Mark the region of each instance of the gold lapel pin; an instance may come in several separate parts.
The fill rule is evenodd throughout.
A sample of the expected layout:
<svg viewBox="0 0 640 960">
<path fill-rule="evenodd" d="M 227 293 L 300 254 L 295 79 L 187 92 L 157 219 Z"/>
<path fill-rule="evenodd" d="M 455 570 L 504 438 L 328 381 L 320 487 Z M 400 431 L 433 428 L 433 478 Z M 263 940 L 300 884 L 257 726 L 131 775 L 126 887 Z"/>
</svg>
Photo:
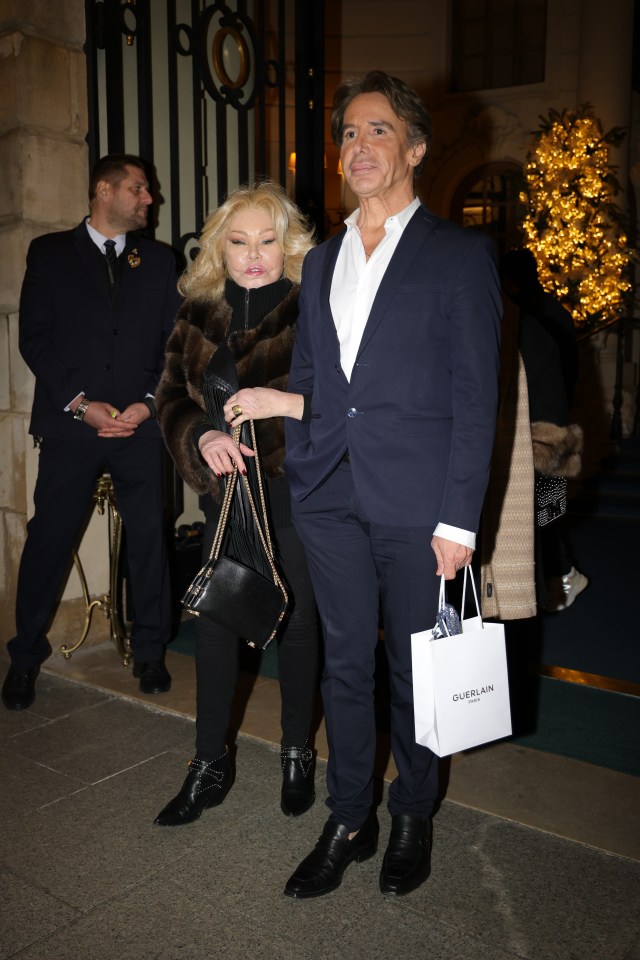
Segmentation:
<svg viewBox="0 0 640 960">
<path fill-rule="evenodd" d="M 141 264 L 141 259 L 138 254 L 137 248 L 134 248 L 128 256 L 128 260 L 129 266 L 133 269 L 137 267 Z"/>
</svg>

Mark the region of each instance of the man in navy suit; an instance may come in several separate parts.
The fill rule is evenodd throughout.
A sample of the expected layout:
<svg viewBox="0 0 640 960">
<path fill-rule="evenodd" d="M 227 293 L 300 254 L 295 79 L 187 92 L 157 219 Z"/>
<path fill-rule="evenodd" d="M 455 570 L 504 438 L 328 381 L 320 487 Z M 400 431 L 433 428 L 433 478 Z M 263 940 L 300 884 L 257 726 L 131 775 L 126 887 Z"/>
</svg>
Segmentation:
<svg viewBox="0 0 640 960">
<path fill-rule="evenodd" d="M 415 743 L 410 636 L 435 624 L 440 574 L 449 579 L 470 562 L 489 473 L 497 399 L 500 292 L 490 240 L 436 217 L 415 199 L 414 182 L 422 170 L 431 140 L 431 120 L 419 97 L 401 81 L 377 71 L 339 87 L 333 104 L 332 131 L 347 182 L 359 201 L 359 209 L 346 220 L 346 230 L 310 252 L 304 263 L 297 334 L 288 390 L 304 398 L 304 410 L 287 421 L 287 472 L 292 493 L 295 526 L 305 546 L 325 635 L 325 665 L 322 688 L 329 747 L 328 783 L 330 817 L 316 846 L 290 878 L 284 892 L 293 897 L 318 897 L 338 887 L 346 866 L 376 853 L 379 823 L 372 808 L 375 729 L 373 694 L 374 658 L 381 606 L 391 686 L 391 743 L 398 774 L 389 789 L 390 837 L 379 877 L 384 894 L 403 895 L 423 884 L 430 872 L 431 817 L 438 799 L 437 757 Z"/>
<path fill-rule="evenodd" d="M 128 570 L 134 610 L 131 638 L 135 675 L 144 693 L 168 691 L 172 680 L 164 664 L 164 652 L 171 633 L 171 609 L 163 515 L 163 442 L 155 417 L 154 393 L 163 367 L 165 345 L 179 305 L 175 257 L 169 249 L 135 233 L 145 227 L 152 200 L 143 162 L 131 155 L 111 155 L 100 159 L 92 172 L 89 185 L 90 216 L 75 229 L 41 236 L 30 244 L 20 303 L 19 338 L 20 352 L 36 378 L 30 433 L 40 439 L 39 467 L 34 496 L 35 514 L 29 522 L 18 578 L 16 605 L 17 635 L 7 644 L 12 662 L 2 689 L 2 701 L 9 710 L 27 709 L 33 702 L 38 669 L 51 650 L 45 633 L 67 573 L 72 552 L 88 513 L 99 475 L 108 470 L 126 532 Z"/>
</svg>

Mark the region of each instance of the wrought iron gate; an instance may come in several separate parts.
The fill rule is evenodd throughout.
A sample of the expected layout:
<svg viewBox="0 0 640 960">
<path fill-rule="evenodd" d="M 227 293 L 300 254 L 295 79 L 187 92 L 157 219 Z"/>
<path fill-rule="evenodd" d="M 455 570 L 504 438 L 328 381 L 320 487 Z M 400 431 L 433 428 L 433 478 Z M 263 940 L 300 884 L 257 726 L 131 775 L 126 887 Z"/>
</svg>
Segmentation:
<svg viewBox="0 0 640 960">
<path fill-rule="evenodd" d="M 284 185 L 313 223 L 320 239 L 324 232 L 324 0 L 105 0 L 85 0 L 89 111 L 89 164 L 107 153 L 132 153 L 143 157 L 157 181 L 154 192 L 159 204 L 150 233 L 170 245 L 186 264 L 197 250 L 197 240 L 207 215 L 237 185 L 268 176 Z M 179 475 L 167 464 L 167 509 L 174 523 L 180 516 L 193 521 L 198 502 L 185 505 L 185 489 Z M 175 543 L 174 586 L 180 582 L 180 531 L 201 526 L 194 522 L 191 528 L 178 527 Z"/>
<path fill-rule="evenodd" d="M 286 186 L 316 226 L 319 237 L 323 232 L 323 106 L 324 0 L 233 0 L 209 3 L 204 0 L 86 0 L 90 163 L 107 152 L 127 152 L 142 155 L 158 177 L 157 190 L 163 205 L 156 219 L 156 234 L 186 259 L 192 254 L 205 217 L 235 185 L 268 176 Z M 289 169 L 295 153 L 297 173 Z"/>
</svg>

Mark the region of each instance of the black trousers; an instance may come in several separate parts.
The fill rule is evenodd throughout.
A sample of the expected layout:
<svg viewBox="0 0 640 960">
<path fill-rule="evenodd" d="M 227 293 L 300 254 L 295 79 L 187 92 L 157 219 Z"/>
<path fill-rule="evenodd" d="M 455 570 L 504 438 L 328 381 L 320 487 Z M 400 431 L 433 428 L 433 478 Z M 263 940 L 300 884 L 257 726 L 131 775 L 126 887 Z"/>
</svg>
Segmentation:
<svg viewBox="0 0 640 960">
<path fill-rule="evenodd" d="M 432 627 L 437 613 L 439 579 L 435 576 L 436 562 L 430 543 L 434 528 L 385 526 L 368 521 L 355 493 L 350 466 L 343 462 L 319 488 L 293 507 L 294 524 L 304 544 L 324 634 L 324 668 L 321 686 L 329 748 L 327 783 L 329 795 L 328 805 L 339 822 L 354 831 L 362 825 L 372 805 L 376 731 L 374 707 L 374 677 L 380 603 L 383 611 L 385 646 L 389 668 L 391 715 L 391 744 L 398 775 L 389 788 L 388 808 L 392 815 L 402 813 L 427 818 L 433 811 L 438 798 L 438 764 L 434 753 L 415 742 L 411 653 L 411 633 Z"/>
<path fill-rule="evenodd" d="M 280 568 L 288 587 L 290 607 L 285 628 L 276 641 L 278 645 L 278 667 L 281 696 L 281 715 L 282 745 L 287 746 L 303 746 L 308 738 L 314 710 L 318 671 L 319 637 L 316 606 L 303 548 L 293 527 L 275 529 L 272 537 Z M 233 633 L 200 616 L 196 622 L 196 675 L 197 689 L 196 752 L 201 759 L 212 760 L 223 754 L 228 736 L 229 715 L 237 681 L 239 650 L 241 639 Z M 211 519 L 206 521 L 203 542 L 203 557 L 208 559 L 216 525 Z"/>
<path fill-rule="evenodd" d="M 8 648 L 12 661 L 19 670 L 28 670 L 42 662 L 50 651 L 46 632 L 69 570 L 71 556 L 89 512 L 98 478 L 107 470 L 112 477 L 117 505 L 125 525 L 128 569 L 135 613 L 131 633 L 133 654 L 136 661 L 159 661 L 171 636 L 171 599 L 166 542 L 163 518 L 163 476 L 164 446 L 161 438 L 134 437 L 121 439 L 89 438 L 81 440 L 44 439 L 39 454 L 39 468 L 34 494 L 35 513 L 27 525 L 27 536 L 19 568 L 16 601 L 16 637 L 9 641 Z"/>
</svg>

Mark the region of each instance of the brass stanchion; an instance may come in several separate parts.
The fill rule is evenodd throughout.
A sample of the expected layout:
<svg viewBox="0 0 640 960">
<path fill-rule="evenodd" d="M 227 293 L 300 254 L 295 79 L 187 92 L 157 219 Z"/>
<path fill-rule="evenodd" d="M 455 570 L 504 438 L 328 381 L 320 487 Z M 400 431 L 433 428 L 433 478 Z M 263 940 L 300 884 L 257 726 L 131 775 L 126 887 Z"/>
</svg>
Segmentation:
<svg viewBox="0 0 640 960">
<path fill-rule="evenodd" d="M 112 480 L 109 474 L 104 474 L 98 481 L 94 495 L 98 511 L 102 516 L 107 508 L 109 563 L 109 592 L 91 600 L 83 567 L 77 552 L 73 550 L 73 558 L 80 580 L 85 606 L 85 620 L 81 637 L 73 646 L 61 645 L 60 650 L 67 661 L 83 643 L 88 633 L 94 609 L 100 608 L 109 621 L 111 638 L 126 668 L 129 664 L 132 654 L 130 640 L 124 622 L 122 611 L 122 579 L 120 571 L 120 559 L 122 540 L 122 519 L 116 503 Z"/>
</svg>

